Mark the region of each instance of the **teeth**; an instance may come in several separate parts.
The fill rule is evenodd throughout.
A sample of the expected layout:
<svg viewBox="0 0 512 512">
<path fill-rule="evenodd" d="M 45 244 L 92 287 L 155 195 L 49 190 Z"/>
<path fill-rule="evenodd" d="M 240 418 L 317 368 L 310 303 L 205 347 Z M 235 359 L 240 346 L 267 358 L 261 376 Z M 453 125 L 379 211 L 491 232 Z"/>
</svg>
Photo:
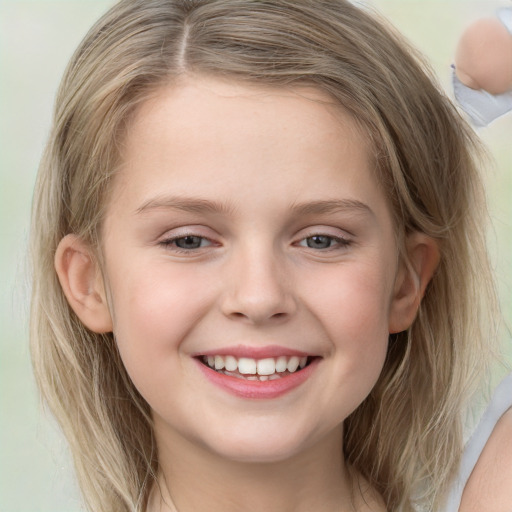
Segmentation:
<svg viewBox="0 0 512 512">
<path fill-rule="evenodd" d="M 240 358 L 238 362 L 238 371 L 242 374 L 255 374 L 257 369 L 256 360 L 249 358 Z"/>
<path fill-rule="evenodd" d="M 284 356 L 280 356 L 276 361 L 276 372 L 283 372 L 287 370 L 287 358 Z"/>
<path fill-rule="evenodd" d="M 272 358 L 268 358 L 266 359 L 262 359 L 257 361 L 257 373 L 260 375 L 268 376 L 274 374 L 276 370 L 276 364 L 274 359 Z"/>
<path fill-rule="evenodd" d="M 287 368 L 289 372 L 295 372 L 299 366 L 300 361 L 298 357 L 294 356 L 293 357 L 292 356 L 288 362 L 287 367 Z"/>
<path fill-rule="evenodd" d="M 245 379 L 244 378 L 241 374 L 227 371 L 222 372 L 226 375 L 234 377 L 241 379 Z"/>
<path fill-rule="evenodd" d="M 225 359 L 225 369 L 232 372 L 237 370 L 238 366 L 238 361 L 232 356 L 226 356 Z"/>
<path fill-rule="evenodd" d="M 222 370 L 224 367 L 224 360 L 222 356 L 217 356 L 219 355 L 215 356 L 214 365 L 216 370 Z"/>
<path fill-rule="evenodd" d="M 203 361 L 210 367 L 227 375 L 254 380 L 266 381 L 281 377 L 280 373 L 288 372 L 293 373 L 306 366 L 308 358 L 304 357 L 290 356 L 292 357 L 281 356 L 277 358 L 267 358 L 258 360 L 251 358 L 242 358 L 238 359 L 231 355 L 222 356 L 216 355 L 214 356 L 204 356 Z M 247 377 L 241 377 L 241 375 L 247 375 Z"/>
</svg>

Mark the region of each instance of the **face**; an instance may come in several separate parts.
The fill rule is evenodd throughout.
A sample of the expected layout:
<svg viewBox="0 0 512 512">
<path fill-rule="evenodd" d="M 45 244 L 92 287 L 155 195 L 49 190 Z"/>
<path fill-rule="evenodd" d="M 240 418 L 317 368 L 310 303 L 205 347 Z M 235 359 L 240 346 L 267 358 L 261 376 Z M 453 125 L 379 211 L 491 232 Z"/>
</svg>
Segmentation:
<svg viewBox="0 0 512 512">
<path fill-rule="evenodd" d="M 398 258 L 392 222 L 386 199 L 374 176 L 367 141 L 355 122 L 326 96 L 312 89 L 273 89 L 199 78 L 166 88 L 142 106 L 129 129 L 124 146 L 123 165 L 115 181 L 104 227 L 105 277 L 111 300 L 114 332 L 124 364 L 136 387 L 151 406 L 157 439 L 171 443 L 181 439 L 227 459 L 253 461 L 282 460 L 329 438 L 339 438 L 342 422 L 366 397 L 379 377 L 385 358 L 396 286 Z"/>
</svg>

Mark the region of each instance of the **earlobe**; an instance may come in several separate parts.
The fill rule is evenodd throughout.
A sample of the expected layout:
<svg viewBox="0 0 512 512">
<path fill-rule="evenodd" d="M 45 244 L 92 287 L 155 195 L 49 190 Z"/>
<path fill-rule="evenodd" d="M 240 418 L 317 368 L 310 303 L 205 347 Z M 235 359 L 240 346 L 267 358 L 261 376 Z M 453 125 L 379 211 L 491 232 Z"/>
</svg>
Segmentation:
<svg viewBox="0 0 512 512">
<path fill-rule="evenodd" d="M 389 316 L 389 333 L 395 333 L 403 331 L 410 327 L 415 318 L 425 291 L 439 263 L 440 255 L 438 244 L 434 239 L 423 233 L 415 232 L 407 237 L 406 246 L 407 260 L 401 262 L 395 283 L 394 293 Z"/>
<path fill-rule="evenodd" d="M 64 237 L 59 244 L 55 256 L 54 263 L 57 274 L 64 293 L 71 307 L 84 325 L 94 332 L 103 333 L 112 331 L 112 318 L 108 307 L 103 280 L 91 251 L 87 244 L 77 236 L 71 234 Z"/>
</svg>

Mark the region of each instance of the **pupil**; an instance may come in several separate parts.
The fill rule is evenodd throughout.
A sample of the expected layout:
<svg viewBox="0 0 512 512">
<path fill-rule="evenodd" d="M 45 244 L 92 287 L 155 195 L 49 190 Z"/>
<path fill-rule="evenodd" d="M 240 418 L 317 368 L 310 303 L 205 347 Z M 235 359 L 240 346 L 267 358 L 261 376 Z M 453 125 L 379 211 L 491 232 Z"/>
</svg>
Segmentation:
<svg viewBox="0 0 512 512">
<path fill-rule="evenodd" d="M 175 242 L 178 247 L 188 249 L 192 249 L 199 248 L 201 244 L 201 237 L 195 236 L 186 236 L 176 240 L 176 242 Z"/>
<path fill-rule="evenodd" d="M 331 244 L 331 237 L 320 235 L 319 235 L 308 238 L 307 244 L 309 246 L 307 247 L 320 249 L 329 248 Z"/>
</svg>

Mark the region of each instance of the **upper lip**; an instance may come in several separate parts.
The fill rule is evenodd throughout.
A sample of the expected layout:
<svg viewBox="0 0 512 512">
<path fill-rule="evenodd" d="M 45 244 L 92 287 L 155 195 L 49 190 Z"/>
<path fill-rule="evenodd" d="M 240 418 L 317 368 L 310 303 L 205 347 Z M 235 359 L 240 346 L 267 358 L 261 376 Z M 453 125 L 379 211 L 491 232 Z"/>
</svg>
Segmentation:
<svg viewBox="0 0 512 512">
<path fill-rule="evenodd" d="M 316 355 L 310 353 L 286 347 L 275 345 L 258 346 L 238 345 L 235 346 L 221 347 L 193 354 L 193 357 L 208 356 L 213 356 L 217 355 L 222 356 L 226 356 L 230 355 L 236 358 L 250 358 L 255 359 L 274 358 L 282 356 L 293 357 L 291 356 L 304 357 Z"/>
</svg>

